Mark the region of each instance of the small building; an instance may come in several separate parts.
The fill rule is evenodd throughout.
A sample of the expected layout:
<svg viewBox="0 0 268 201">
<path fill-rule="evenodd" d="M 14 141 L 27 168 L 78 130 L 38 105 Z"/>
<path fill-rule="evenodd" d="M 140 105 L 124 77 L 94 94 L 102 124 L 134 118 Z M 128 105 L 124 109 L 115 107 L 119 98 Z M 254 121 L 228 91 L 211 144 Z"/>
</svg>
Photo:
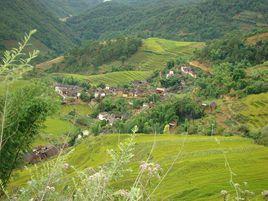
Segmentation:
<svg viewBox="0 0 268 201">
<path fill-rule="evenodd" d="M 55 87 L 55 92 L 59 95 L 61 96 L 64 101 L 67 99 L 79 99 L 81 95 L 82 88 L 77 86 L 72 85 L 56 84 Z"/>
</svg>

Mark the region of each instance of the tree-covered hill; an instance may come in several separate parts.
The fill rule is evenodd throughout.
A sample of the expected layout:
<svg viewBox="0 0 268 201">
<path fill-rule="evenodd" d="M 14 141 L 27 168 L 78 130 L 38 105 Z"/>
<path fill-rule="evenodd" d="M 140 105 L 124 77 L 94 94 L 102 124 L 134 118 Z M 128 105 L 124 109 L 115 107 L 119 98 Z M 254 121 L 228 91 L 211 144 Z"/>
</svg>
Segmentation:
<svg viewBox="0 0 268 201">
<path fill-rule="evenodd" d="M 37 0 L 10 0 L 6 1 L 0 1 L 1 12 L 0 13 L 0 51 L 4 49 L 14 45 L 14 41 L 18 41 L 23 35 L 26 32 L 33 29 L 39 30 L 33 39 L 34 44 L 37 49 L 45 50 L 44 52 L 49 53 L 61 53 L 65 50 L 73 45 L 74 37 L 70 28 L 69 28 L 62 22 L 57 19 L 53 14 L 46 6 L 43 1 Z"/>
<path fill-rule="evenodd" d="M 77 15 L 84 11 L 93 7 L 100 3 L 102 3 L 102 0 L 45 0 L 44 2 L 46 5 L 56 16 L 61 17 L 66 17 L 72 15 Z"/>
<path fill-rule="evenodd" d="M 79 32 L 81 38 L 104 38 L 111 37 L 120 33 L 129 34 L 139 34 L 143 36 L 156 36 L 175 39 L 196 40 L 200 41 L 218 38 L 231 31 L 236 29 L 249 30 L 259 28 L 267 28 L 268 24 L 267 18 L 268 8 L 267 0 L 240 0 L 236 1 L 228 0 L 209 0 L 187 4 L 182 4 L 182 1 L 171 0 L 167 1 L 148 0 L 144 2 L 138 1 L 131 1 L 127 3 L 122 3 L 122 1 L 113 1 L 102 3 L 92 9 L 90 9 L 80 16 L 74 18 L 69 21 L 69 25 Z"/>
</svg>

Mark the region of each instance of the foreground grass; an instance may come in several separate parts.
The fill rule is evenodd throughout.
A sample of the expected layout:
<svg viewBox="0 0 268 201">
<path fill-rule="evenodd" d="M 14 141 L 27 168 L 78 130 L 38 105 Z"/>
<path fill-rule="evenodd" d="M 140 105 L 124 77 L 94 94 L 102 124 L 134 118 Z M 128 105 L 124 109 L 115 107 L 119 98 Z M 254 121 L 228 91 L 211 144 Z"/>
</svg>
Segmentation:
<svg viewBox="0 0 268 201">
<path fill-rule="evenodd" d="M 170 172 L 152 196 L 158 200 L 182 200 L 186 201 L 199 200 L 221 200 L 219 193 L 222 189 L 233 191 L 229 183 L 229 173 L 226 167 L 223 152 L 224 151 L 233 170 L 236 174 L 234 181 L 238 183 L 248 182 L 250 190 L 256 193 L 254 200 L 261 200 L 260 192 L 267 188 L 268 184 L 268 172 L 267 168 L 268 162 L 268 148 L 254 144 L 251 140 L 239 137 L 215 137 L 197 136 L 159 135 L 155 137 L 152 135 L 138 135 L 136 139 L 135 152 L 135 156 L 133 162 L 129 165 L 134 171 L 130 173 L 118 181 L 112 184 L 116 189 L 127 189 L 132 184 L 136 177 L 138 167 L 141 161 L 146 160 L 154 143 L 154 148 L 150 160 L 159 163 L 165 172 L 169 168 L 177 156 L 179 156 Z M 116 148 L 117 144 L 127 138 L 129 135 L 107 135 L 96 137 L 89 137 L 75 147 L 68 157 L 67 162 L 79 169 L 83 169 L 89 167 L 96 167 L 110 160 L 107 154 L 107 149 Z M 13 189 L 26 183 L 32 174 L 31 169 L 35 173 L 35 168 L 29 167 L 28 169 L 18 170 L 13 176 L 10 188 Z M 64 178 L 62 184 L 69 182 L 72 176 L 72 172 L 69 172 L 68 178 Z M 149 185 L 152 190 L 159 181 L 155 180 Z"/>
</svg>

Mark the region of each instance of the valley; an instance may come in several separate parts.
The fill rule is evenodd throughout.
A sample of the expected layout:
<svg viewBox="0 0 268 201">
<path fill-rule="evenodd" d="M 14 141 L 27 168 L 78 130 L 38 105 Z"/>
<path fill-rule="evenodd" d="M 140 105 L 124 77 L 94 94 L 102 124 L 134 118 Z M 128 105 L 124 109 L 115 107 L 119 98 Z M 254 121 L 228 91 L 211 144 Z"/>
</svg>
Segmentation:
<svg viewBox="0 0 268 201">
<path fill-rule="evenodd" d="M 260 201 L 268 199 L 268 157 L 268 35 L 267 22 L 268 5 L 265 0 L 239 0 L 235 2 L 230 0 L 190 0 L 114 0 L 110 1 L 94 0 L 65 0 L 24 1 L 12 0 L 8 2 L 0 1 L 3 10 L 0 14 L 0 181 L 0 200 L 43 200 L 94 200 L 98 201 L 131 200 L 181 200 L 185 201 L 244 200 Z"/>
</svg>

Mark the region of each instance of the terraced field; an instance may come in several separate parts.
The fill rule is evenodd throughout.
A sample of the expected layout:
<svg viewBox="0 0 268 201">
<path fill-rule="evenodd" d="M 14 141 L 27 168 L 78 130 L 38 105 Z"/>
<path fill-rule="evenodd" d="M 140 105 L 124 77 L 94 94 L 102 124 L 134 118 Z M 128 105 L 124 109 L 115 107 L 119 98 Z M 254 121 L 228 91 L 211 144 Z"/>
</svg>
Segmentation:
<svg viewBox="0 0 268 201">
<path fill-rule="evenodd" d="M 155 70 L 164 68 L 168 60 L 174 59 L 178 57 L 187 57 L 191 55 L 195 49 L 200 48 L 204 45 L 204 43 L 196 42 L 181 42 L 163 39 L 157 38 L 150 38 L 143 41 L 143 44 L 136 54 L 135 54 L 126 61 L 126 65 L 134 66 L 138 70 Z M 100 69 L 104 70 L 109 69 L 113 66 L 117 66 L 121 64 L 120 62 L 113 62 L 110 64 L 101 66 Z"/>
<path fill-rule="evenodd" d="M 240 122 L 248 124 L 252 129 L 259 129 L 267 125 L 268 123 L 268 93 L 261 93 L 263 94 L 254 95 L 250 95 L 245 98 L 234 104 L 233 104 L 232 108 L 235 112 L 236 113 L 242 115 L 242 121 Z"/>
<path fill-rule="evenodd" d="M 97 85 L 102 83 L 106 84 L 110 86 L 118 86 L 118 85 L 122 86 L 122 85 L 130 83 L 137 80 L 145 80 L 150 77 L 150 76 L 152 73 L 152 71 L 122 71 L 118 72 L 114 72 L 105 74 L 94 75 L 90 75 L 70 74 L 55 74 L 58 75 L 67 76 L 76 78 L 78 79 L 87 80 L 94 85 Z"/>
<path fill-rule="evenodd" d="M 268 32 L 263 33 L 257 34 L 248 38 L 247 37 L 247 42 L 250 44 L 255 44 L 259 41 L 264 41 L 268 40 Z"/>
<path fill-rule="evenodd" d="M 158 200 L 208 201 L 223 200 L 220 195 L 220 191 L 224 189 L 234 194 L 234 189 L 229 185 L 230 175 L 228 169 L 225 165 L 225 160 L 223 152 L 225 152 L 229 163 L 232 169 L 236 174 L 233 179 L 237 183 L 248 182 L 248 189 L 255 192 L 254 200 L 262 200 L 260 194 L 268 185 L 268 168 L 264 168 L 268 166 L 268 148 L 255 144 L 249 139 L 238 137 L 222 137 L 192 136 L 168 135 L 158 135 L 155 137 L 152 135 L 138 135 L 135 140 L 135 156 L 129 167 L 134 170 L 121 179 L 112 184 L 115 189 L 121 188 L 128 189 L 135 179 L 137 175 L 137 170 L 141 161 L 146 160 L 154 143 L 154 149 L 152 150 L 151 161 L 159 163 L 163 169 L 162 175 L 164 175 L 168 168 L 172 167 L 170 171 L 153 195 L 153 199 Z M 117 144 L 127 138 L 127 135 L 104 135 L 96 137 L 90 137 L 75 147 L 75 149 L 68 157 L 67 162 L 76 168 L 81 169 L 88 167 L 96 167 L 110 160 L 107 154 L 107 149 L 116 149 Z M 35 172 L 34 168 L 29 167 L 26 169 L 17 171 L 14 175 L 11 183 L 10 188 L 13 189 L 25 183 L 31 177 L 31 170 Z M 72 172 L 68 172 L 69 176 L 65 177 L 63 181 L 59 181 L 61 186 L 65 182 L 69 182 L 72 178 Z M 160 180 L 152 180 L 149 188 L 151 193 Z M 170 165 L 174 162 L 174 166 Z"/>
</svg>

